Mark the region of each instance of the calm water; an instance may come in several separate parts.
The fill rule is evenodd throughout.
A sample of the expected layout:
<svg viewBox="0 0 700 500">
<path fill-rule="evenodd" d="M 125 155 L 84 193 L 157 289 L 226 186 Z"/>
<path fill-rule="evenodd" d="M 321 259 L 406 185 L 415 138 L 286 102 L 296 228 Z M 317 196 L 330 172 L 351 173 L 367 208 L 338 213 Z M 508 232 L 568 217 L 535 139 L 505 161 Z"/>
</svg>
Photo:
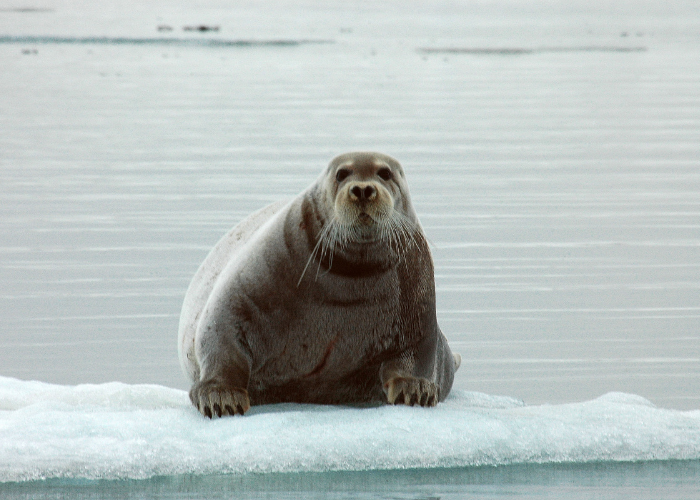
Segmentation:
<svg viewBox="0 0 700 500">
<path fill-rule="evenodd" d="M 88 500 L 95 498 L 190 498 L 205 491 L 207 498 L 271 498 L 277 499 L 320 498 L 336 500 L 345 499 L 441 499 L 445 500 L 499 498 L 543 498 L 580 500 L 632 498 L 636 500 L 664 499 L 669 500 L 696 498 L 700 472 L 700 462 L 648 462 L 631 464 L 606 464 L 490 467 L 457 469 L 379 471 L 368 473 L 347 473 L 250 475 L 242 477 L 222 476 L 185 476 L 170 478 L 157 478 L 146 481 L 106 481 L 92 482 L 70 481 L 48 481 L 43 489 L 37 491 L 36 484 L 15 484 L 3 486 L 1 491 L 7 500 L 34 499 L 58 499 L 70 496 Z"/>
<path fill-rule="evenodd" d="M 406 169 L 416 209 L 434 248 L 439 321 L 453 348 L 464 357 L 456 388 L 520 398 L 531 404 L 588 400 L 610 391 L 634 392 L 665 408 L 700 409 L 700 7 L 694 2 L 618 2 L 608 8 L 587 3 L 441 2 L 376 3 L 274 4 L 269 11 L 214 2 L 195 8 L 184 2 L 138 4 L 123 0 L 109 9 L 86 2 L 45 1 L 35 10 L 0 9 L 0 36 L 53 36 L 53 40 L 0 38 L 0 225 L 0 375 L 65 384 L 117 381 L 188 387 L 178 365 L 175 341 L 180 305 L 191 276 L 218 238 L 249 212 L 307 187 L 335 154 L 358 149 L 378 150 L 396 156 Z M 201 46 L 200 39 L 320 41 L 325 43 L 249 46 Z M 556 497 L 568 482 L 539 482 L 517 492 L 546 490 Z M 78 43 L 65 37 L 123 37 L 124 43 Z M 163 36 L 186 40 L 178 45 L 138 43 L 138 39 Z M 220 25 L 216 33 L 184 32 L 183 25 Z M 155 493 L 160 482 L 153 481 L 139 487 Z M 436 480 L 447 486 L 460 472 Z M 493 495 L 510 495 L 499 485 Z"/>
</svg>

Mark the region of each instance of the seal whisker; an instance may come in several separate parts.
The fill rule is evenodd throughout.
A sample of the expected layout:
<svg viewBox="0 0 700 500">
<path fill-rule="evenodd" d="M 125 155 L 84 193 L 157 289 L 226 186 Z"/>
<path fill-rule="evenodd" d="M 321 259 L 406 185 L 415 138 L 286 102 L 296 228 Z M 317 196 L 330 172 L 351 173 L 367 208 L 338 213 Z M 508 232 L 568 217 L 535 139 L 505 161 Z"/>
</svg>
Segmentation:
<svg viewBox="0 0 700 500">
<path fill-rule="evenodd" d="M 385 241 L 389 247 L 394 249 L 399 259 L 404 260 L 407 253 L 414 247 L 418 247 L 416 236 L 416 225 L 412 220 L 399 212 L 395 211 L 384 220 L 381 229 L 381 238 Z"/>
<path fill-rule="evenodd" d="M 382 239 L 386 240 L 389 247 L 394 248 L 398 251 L 400 250 L 400 245 L 399 234 L 401 229 L 400 225 L 396 222 L 396 214 L 392 214 L 392 216 L 387 218 L 382 226 Z"/>
<path fill-rule="evenodd" d="M 395 212 L 396 216 L 396 221 L 401 227 L 401 232 L 407 237 L 408 241 L 408 246 L 414 246 L 418 247 L 418 241 L 417 243 L 416 233 L 417 227 L 416 223 L 403 214 L 399 212 Z"/>
<path fill-rule="evenodd" d="M 334 216 L 329 223 L 329 231 L 324 236 L 321 253 L 318 259 L 317 269 L 315 279 L 318 280 L 319 275 L 322 276 L 329 272 L 331 267 L 332 267 L 333 257 L 338 239 L 338 225 L 339 223 L 336 217 Z M 328 270 L 320 274 L 321 266 L 325 254 L 328 253 Z"/>
<path fill-rule="evenodd" d="M 333 225 L 333 220 L 331 220 L 322 230 L 319 234 L 319 238 L 310 255 L 299 279 L 296 286 L 298 288 L 311 262 L 315 257 L 320 248 L 321 250 L 321 259 L 323 255 L 323 243 L 327 233 L 330 231 Z"/>
</svg>

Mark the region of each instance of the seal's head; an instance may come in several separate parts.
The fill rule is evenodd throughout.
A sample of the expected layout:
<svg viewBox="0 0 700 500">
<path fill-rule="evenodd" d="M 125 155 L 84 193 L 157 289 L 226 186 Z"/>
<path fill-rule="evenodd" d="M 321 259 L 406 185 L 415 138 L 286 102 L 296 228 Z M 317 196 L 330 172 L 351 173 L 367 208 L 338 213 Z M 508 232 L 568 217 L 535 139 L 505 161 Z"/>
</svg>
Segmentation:
<svg viewBox="0 0 700 500">
<path fill-rule="evenodd" d="M 337 228 L 342 240 L 357 243 L 388 239 L 401 228 L 412 225 L 413 214 L 410 206 L 404 172 L 399 163 L 391 157 L 378 153 L 361 152 L 343 154 L 333 159 L 325 173 L 326 189 L 334 216 L 333 223 Z"/>
<path fill-rule="evenodd" d="M 341 155 L 333 159 L 317 181 L 310 188 L 302 205 L 303 227 L 312 248 L 299 282 L 300 283 L 312 261 L 317 260 L 320 267 L 340 269 L 340 261 L 355 263 L 354 272 L 359 273 L 363 266 L 369 269 L 384 268 L 394 261 L 401 259 L 420 237 L 421 229 L 411 203 L 404 172 L 400 164 L 394 159 L 381 153 L 365 152 L 356 152 Z"/>
</svg>

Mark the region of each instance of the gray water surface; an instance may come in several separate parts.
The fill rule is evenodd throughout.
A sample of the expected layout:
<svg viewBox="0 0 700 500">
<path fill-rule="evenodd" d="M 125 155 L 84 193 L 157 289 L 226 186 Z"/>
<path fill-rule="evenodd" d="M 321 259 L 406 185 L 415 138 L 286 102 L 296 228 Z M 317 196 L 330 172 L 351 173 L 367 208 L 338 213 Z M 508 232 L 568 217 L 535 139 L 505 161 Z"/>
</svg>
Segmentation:
<svg viewBox="0 0 700 500">
<path fill-rule="evenodd" d="M 219 5 L 205 10 L 162 3 L 138 8 L 138 23 L 126 22 L 135 5 L 124 0 L 121 13 L 49 2 L 50 9 L 0 11 L 2 77 L 0 85 L 0 374 L 64 384 L 118 381 L 188 387 L 178 365 L 175 342 L 180 305 L 191 276 L 219 237 L 248 213 L 307 187 L 332 157 L 347 150 L 368 149 L 389 153 L 404 163 L 417 212 L 432 243 L 436 268 L 439 323 L 463 362 L 455 387 L 522 398 L 530 404 L 586 400 L 614 390 L 638 394 L 668 408 L 700 408 L 700 16 L 694 2 L 622 2 L 609 12 L 584 2 L 556 5 L 441 3 L 304 6 L 277 5 L 267 14 L 252 7 Z M 237 46 L 192 44 L 52 43 L 40 37 L 159 38 L 158 24 L 175 25 L 175 37 L 197 40 L 326 40 L 323 44 Z M 215 35 L 183 34 L 180 24 L 214 20 L 223 28 Z M 271 25 L 269 16 L 289 21 Z"/>
</svg>

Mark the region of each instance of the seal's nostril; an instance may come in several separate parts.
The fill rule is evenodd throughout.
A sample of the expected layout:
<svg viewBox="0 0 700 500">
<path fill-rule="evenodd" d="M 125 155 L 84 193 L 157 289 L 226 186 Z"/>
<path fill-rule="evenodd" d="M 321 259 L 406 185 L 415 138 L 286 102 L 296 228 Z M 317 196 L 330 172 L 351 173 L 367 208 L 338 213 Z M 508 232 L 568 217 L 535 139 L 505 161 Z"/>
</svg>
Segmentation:
<svg viewBox="0 0 700 500">
<path fill-rule="evenodd" d="M 363 187 L 357 185 L 350 188 L 350 192 L 353 197 L 358 200 L 368 200 L 374 197 L 376 191 L 375 187 L 371 186 L 367 186 Z"/>
</svg>

